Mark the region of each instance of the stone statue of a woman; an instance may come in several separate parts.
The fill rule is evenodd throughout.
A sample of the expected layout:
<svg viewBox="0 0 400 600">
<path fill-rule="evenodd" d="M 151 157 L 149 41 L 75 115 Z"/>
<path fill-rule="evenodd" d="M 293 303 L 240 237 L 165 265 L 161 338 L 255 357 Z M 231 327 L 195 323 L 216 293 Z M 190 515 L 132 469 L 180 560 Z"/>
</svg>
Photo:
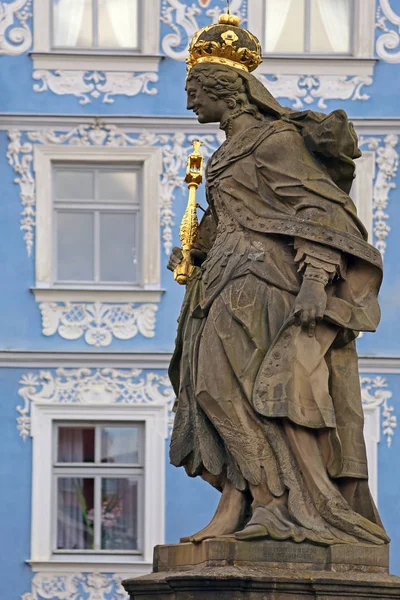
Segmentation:
<svg viewBox="0 0 400 600">
<path fill-rule="evenodd" d="M 375 331 L 380 315 L 377 297 L 382 275 L 380 253 L 367 243 L 367 235 L 349 195 L 354 172 L 353 158 L 359 157 L 356 135 L 343 110 L 328 116 L 310 112 L 296 113 L 279 105 L 251 72 L 260 62 L 260 43 L 231 16 L 223 15 L 219 23 L 200 30 L 191 43 L 187 83 L 188 109 L 195 111 L 200 123 L 219 122 L 227 138 L 208 163 L 206 176 L 209 208 L 200 225 L 200 237 L 191 258 L 197 267 L 187 286 L 170 374 L 178 400 L 170 453 L 172 465 L 183 466 L 190 477 L 200 476 L 223 493 L 216 513 L 208 527 L 184 540 L 198 542 L 225 534 L 244 541 L 267 537 L 279 540 L 311 541 L 324 544 L 357 543 L 385 544 L 389 541 L 369 492 L 362 409 L 355 340 L 358 331 Z M 168 267 L 173 270 L 180 261 L 181 253 L 175 248 Z"/>
</svg>

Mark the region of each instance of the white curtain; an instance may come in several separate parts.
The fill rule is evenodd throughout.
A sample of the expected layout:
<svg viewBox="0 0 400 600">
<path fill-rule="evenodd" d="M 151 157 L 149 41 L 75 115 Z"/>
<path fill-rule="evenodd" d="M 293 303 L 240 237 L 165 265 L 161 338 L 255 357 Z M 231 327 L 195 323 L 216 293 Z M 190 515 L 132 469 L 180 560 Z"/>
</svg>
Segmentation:
<svg viewBox="0 0 400 600">
<path fill-rule="evenodd" d="M 350 48 L 351 22 L 351 10 L 352 0 L 317 0 L 318 6 L 333 52 L 344 53 L 349 52 Z"/>
<path fill-rule="evenodd" d="M 293 1 L 299 1 L 297 0 L 267 0 L 266 23 L 266 50 L 269 52 L 274 52 L 278 43 L 287 19 Z"/>
<path fill-rule="evenodd" d="M 84 17 L 85 0 L 55 0 L 54 5 L 54 42 L 56 46 L 75 47 L 77 44 L 79 35 L 82 25 L 83 15 Z"/>
<path fill-rule="evenodd" d="M 114 35 L 119 47 L 137 47 L 138 43 L 138 35 L 137 37 L 138 27 L 137 17 L 138 11 L 137 0 L 102 0 L 101 5 L 106 5 L 108 16 Z"/>
</svg>

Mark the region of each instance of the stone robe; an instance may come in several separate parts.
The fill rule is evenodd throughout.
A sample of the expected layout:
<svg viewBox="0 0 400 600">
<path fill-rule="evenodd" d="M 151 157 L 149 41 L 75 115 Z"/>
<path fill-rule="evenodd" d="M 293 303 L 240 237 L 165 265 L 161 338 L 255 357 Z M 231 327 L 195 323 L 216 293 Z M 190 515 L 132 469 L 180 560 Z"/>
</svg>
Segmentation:
<svg viewBox="0 0 400 600">
<path fill-rule="evenodd" d="M 384 543 L 388 541 L 369 492 L 360 388 L 354 340 L 358 331 L 375 331 L 380 315 L 377 297 L 382 277 L 380 253 L 366 242 L 366 234 L 349 196 L 336 186 L 323 167 L 306 148 L 302 136 L 294 126 L 279 120 L 262 122 L 238 138 L 224 143 L 207 166 L 207 194 L 210 209 L 202 222 L 199 246 L 207 253 L 207 259 L 189 282 L 180 318 L 176 348 L 169 372 L 178 400 L 170 453 L 172 465 L 184 466 L 190 476 L 201 475 L 204 470 L 218 477 L 225 475 L 241 491 L 266 479 L 269 493 L 278 498 L 288 493 L 287 507 L 278 514 L 264 514 L 263 521 L 271 538 L 309 540 L 325 544 L 362 542 Z M 314 262 L 333 273 L 325 316 L 312 339 L 295 324 L 294 304 L 302 282 L 301 269 Z M 355 477 L 359 482 L 352 507 L 345 501 L 336 482 Z"/>
</svg>

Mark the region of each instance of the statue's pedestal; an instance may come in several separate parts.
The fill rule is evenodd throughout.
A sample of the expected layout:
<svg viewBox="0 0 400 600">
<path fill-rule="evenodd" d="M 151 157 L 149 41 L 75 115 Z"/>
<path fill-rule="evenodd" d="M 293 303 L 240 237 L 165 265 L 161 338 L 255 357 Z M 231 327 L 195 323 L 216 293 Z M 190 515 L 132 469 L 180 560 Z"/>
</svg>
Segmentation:
<svg viewBox="0 0 400 600">
<path fill-rule="evenodd" d="M 264 540 L 250 543 L 221 538 L 204 542 L 199 545 L 189 544 L 169 545 L 156 547 L 154 555 L 154 572 L 150 575 L 122 582 L 132 600 L 304 600 L 308 599 L 329 600 L 373 600 L 400 599 L 400 577 L 389 576 L 389 547 L 339 545 L 328 548 L 307 543 L 279 542 Z"/>
</svg>

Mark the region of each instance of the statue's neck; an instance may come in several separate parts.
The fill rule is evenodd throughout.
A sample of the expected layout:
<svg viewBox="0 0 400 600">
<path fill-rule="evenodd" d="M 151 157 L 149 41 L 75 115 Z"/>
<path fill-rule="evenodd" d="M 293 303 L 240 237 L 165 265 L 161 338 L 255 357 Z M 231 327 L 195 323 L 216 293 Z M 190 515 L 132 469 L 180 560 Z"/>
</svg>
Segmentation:
<svg viewBox="0 0 400 600">
<path fill-rule="evenodd" d="M 226 135 L 228 140 L 229 140 L 244 133 L 248 129 L 256 125 L 260 124 L 260 120 L 255 118 L 254 116 L 246 113 L 240 115 L 236 117 L 232 117 L 229 110 L 229 113 L 226 113 L 222 118 L 220 124 L 220 128 L 224 131 Z"/>
</svg>

